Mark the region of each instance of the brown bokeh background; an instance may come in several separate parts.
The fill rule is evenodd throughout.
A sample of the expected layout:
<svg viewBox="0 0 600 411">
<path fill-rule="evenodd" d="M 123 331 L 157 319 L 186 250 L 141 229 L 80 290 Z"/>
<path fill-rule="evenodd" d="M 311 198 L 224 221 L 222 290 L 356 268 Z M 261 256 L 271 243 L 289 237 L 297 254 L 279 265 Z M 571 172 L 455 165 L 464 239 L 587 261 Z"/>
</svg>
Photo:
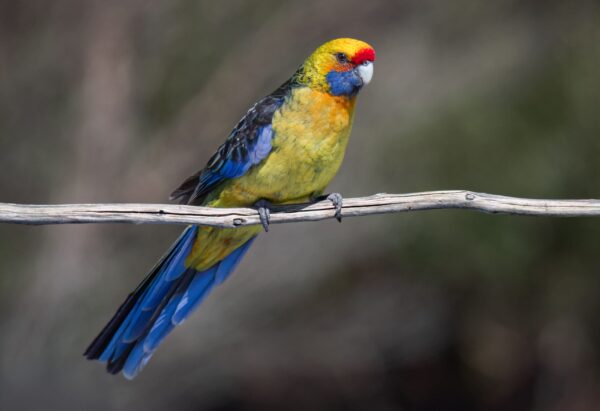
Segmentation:
<svg viewBox="0 0 600 411">
<path fill-rule="evenodd" d="M 141 375 L 132 382 L 106 374 L 100 364 L 83 360 L 83 349 L 182 229 L 174 226 L 83 225 L 35 227 L 0 225 L 0 409 L 194 409 L 543 410 L 595 410 L 600 402 L 600 221 L 593 219 L 526 218 L 447 210 L 300 224 L 278 225 L 259 239 L 234 276 L 211 295 L 198 312 L 167 340 Z M 356 1 L 199 1 L 1 0 L 0 9 L 0 201 L 27 203 L 109 202 L 161 202 L 186 177 L 201 167 L 250 105 L 282 83 L 317 45 L 334 37 L 351 36 L 370 42 L 378 51 L 374 80 L 360 97 L 353 136 L 344 166 L 330 188 L 347 196 L 461 188 L 509 195 L 554 198 L 600 198 L 600 8 L 595 1 Z"/>
</svg>

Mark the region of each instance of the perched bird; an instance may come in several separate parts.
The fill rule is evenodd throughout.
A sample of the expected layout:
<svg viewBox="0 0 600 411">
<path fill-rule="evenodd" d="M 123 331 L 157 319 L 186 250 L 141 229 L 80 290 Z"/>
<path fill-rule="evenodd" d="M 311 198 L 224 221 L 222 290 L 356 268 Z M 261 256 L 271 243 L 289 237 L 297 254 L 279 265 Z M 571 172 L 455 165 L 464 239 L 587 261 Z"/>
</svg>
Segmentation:
<svg viewBox="0 0 600 411">
<path fill-rule="evenodd" d="M 341 165 L 350 135 L 356 98 L 362 87 L 371 81 L 375 51 L 369 44 L 355 39 L 341 38 L 325 43 L 314 51 L 289 80 L 254 105 L 240 121 L 202 170 L 184 181 L 171 197 L 187 204 L 215 207 L 257 206 L 264 229 L 268 230 L 270 204 L 298 203 L 319 198 Z M 161 342 L 175 327 L 183 322 L 215 286 L 227 279 L 262 229 L 259 225 L 230 229 L 191 225 L 187 227 L 170 249 L 158 262 L 143 281 L 128 297 L 84 354 L 88 359 L 96 359 L 107 363 L 107 370 L 114 374 L 122 372 L 127 379 L 134 378 L 149 360 Z M 341 220 L 341 195 L 334 193 L 326 197 L 336 206 L 336 217 Z"/>
</svg>

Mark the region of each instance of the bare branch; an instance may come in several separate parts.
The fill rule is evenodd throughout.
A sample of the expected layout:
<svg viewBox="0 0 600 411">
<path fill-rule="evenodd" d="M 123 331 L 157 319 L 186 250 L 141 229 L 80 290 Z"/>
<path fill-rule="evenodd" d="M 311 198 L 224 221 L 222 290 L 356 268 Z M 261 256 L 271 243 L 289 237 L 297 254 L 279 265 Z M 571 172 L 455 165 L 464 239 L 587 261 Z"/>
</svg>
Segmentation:
<svg viewBox="0 0 600 411">
<path fill-rule="evenodd" d="M 39 205 L 7 204 L 0 202 L 0 222 L 25 224 L 113 223 L 154 224 L 195 224 L 222 227 L 236 227 L 259 224 L 259 217 L 257 211 L 251 208 L 215 208 L 162 204 L 85 204 Z M 561 217 L 600 216 L 600 200 L 547 200 L 518 198 L 459 190 L 400 194 L 378 194 L 368 197 L 344 199 L 342 217 L 350 217 L 377 214 L 438 209 L 467 209 L 490 213 L 498 213 L 516 215 Z M 334 217 L 334 209 L 330 201 L 321 201 L 316 203 L 279 206 L 272 207 L 271 223 L 280 223 L 323 220 Z"/>
</svg>

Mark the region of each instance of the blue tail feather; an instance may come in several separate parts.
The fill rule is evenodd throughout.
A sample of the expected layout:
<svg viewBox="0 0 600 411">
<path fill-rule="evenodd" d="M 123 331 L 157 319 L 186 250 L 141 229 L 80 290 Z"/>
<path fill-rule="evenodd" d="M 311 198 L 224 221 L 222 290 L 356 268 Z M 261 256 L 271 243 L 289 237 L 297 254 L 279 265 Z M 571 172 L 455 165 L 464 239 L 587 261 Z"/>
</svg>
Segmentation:
<svg viewBox="0 0 600 411">
<path fill-rule="evenodd" d="M 190 230 L 182 239 L 180 247 L 176 249 L 165 265 L 164 271 L 161 273 L 162 280 L 156 282 L 155 286 L 151 287 L 147 295 L 143 298 L 142 309 L 147 310 L 157 307 L 174 280 L 177 280 L 186 270 L 184 263 L 192 248 L 197 230 L 195 230 Z"/>
<path fill-rule="evenodd" d="M 170 321 L 175 325 L 179 325 L 186 319 L 189 314 L 203 299 L 211 290 L 215 283 L 215 275 L 217 271 L 218 264 L 210 269 L 196 274 L 192 282 L 179 301 L 173 313 L 170 317 Z"/>
<path fill-rule="evenodd" d="M 127 379 L 131 379 L 135 377 L 142 367 L 142 363 L 148 355 L 144 351 L 142 346 L 135 346 L 131 351 L 124 364 L 122 370 L 123 374 Z"/>
<path fill-rule="evenodd" d="M 146 328 L 148 323 L 153 315 L 153 311 L 141 308 L 137 308 L 136 313 L 120 339 L 123 343 L 130 343 L 134 342 L 142 335 Z"/>
<path fill-rule="evenodd" d="M 218 267 L 216 275 L 216 283 L 220 284 L 226 280 L 230 273 L 234 271 L 253 242 L 256 237 L 253 237 L 248 241 L 244 244 L 232 252 L 228 257 L 221 261 Z"/>
<path fill-rule="evenodd" d="M 164 309 L 162 311 L 160 315 L 144 339 L 138 342 L 138 345 L 142 347 L 144 352 L 149 353 L 153 352 L 158 346 L 163 339 L 175 327 L 170 320 L 182 296 L 178 295 L 171 299 Z"/>
<path fill-rule="evenodd" d="M 107 370 L 113 374 L 123 371 L 124 376 L 130 379 L 136 376 L 148 361 L 162 341 L 176 326 L 182 323 L 210 292 L 214 286 L 223 282 L 237 266 L 253 241 L 248 241 L 212 267 L 201 272 L 185 267 L 185 260 L 192 248 L 198 230 L 197 226 L 189 226 L 136 290 L 130 294 L 112 319 L 87 349 L 84 355 L 89 359 L 96 359 L 107 363 Z"/>
</svg>

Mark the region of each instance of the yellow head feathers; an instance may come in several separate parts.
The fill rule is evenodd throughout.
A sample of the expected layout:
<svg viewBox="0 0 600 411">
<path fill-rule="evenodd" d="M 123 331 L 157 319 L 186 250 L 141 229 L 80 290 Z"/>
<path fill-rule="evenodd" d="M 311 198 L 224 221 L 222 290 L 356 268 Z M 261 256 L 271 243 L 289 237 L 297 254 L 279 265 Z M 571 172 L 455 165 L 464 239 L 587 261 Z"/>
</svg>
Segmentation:
<svg viewBox="0 0 600 411">
<path fill-rule="evenodd" d="M 359 40 L 348 38 L 340 38 L 328 42 L 322 45 L 313 52 L 304 63 L 298 73 L 296 79 L 299 83 L 310 87 L 314 89 L 336 95 L 354 96 L 362 86 L 370 81 L 373 71 L 373 62 L 375 58 L 375 50 L 368 44 Z"/>
</svg>

